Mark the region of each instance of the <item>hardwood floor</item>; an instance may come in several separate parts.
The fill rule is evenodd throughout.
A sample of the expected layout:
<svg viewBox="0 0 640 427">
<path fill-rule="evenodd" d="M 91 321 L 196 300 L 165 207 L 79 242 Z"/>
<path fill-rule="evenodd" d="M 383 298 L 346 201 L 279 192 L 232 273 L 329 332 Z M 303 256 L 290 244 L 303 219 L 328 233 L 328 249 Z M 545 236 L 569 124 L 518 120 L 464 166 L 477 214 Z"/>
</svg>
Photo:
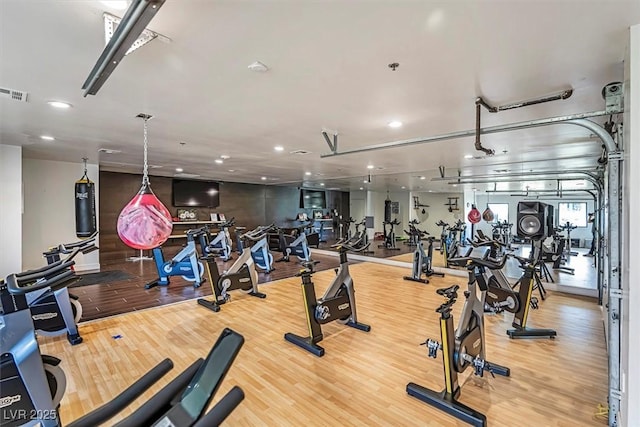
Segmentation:
<svg viewBox="0 0 640 427">
<path fill-rule="evenodd" d="M 439 340 L 438 316 L 434 311 L 443 299 L 434 293 L 437 287 L 463 282 L 460 277 L 448 275 L 443 279 L 435 278 L 427 285 L 401 280 L 407 269 L 362 262 L 350 267 L 355 284 L 359 321 L 371 324 L 371 333 L 365 333 L 334 322 L 323 327 L 326 356 L 318 358 L 283 340 L 284 332 L 306 333 L 299 278 L 293 277 L 273 282 L 262 289 L 268 296 L 263 300 L 239 294 L 217 314 L 189 301 L 80 324 L 80 331 L 85 340 L 81 345 L 71 348 L 63 337 L 41 339 L 43 353 L 60 357 L 68 377 L 67 392 L 61 404 L 61 419 L 67 423 L 110 399 L 143 373 L 165 357 L 170 357 L 177 367 L 151 391 L 157 391 L 196 358 L 205 356 L 223 328 L 229 327 L 244 335 L 246 342 L 219 393 L 219 398 L 235 384 L 242 387 L 247 397 L 229 418 L 225 425 L 252 426 L 360 426 L 365 425 L 388 426 L 463 426 L 459 421 L 405 394 L 405 385 L 411 381 L 439 391 L 443 386 L 442 357 L 430 359 L 421 343 L 428 337 Z M 511 368 L 511 377 L 464 378 L 460 401 L 486 414 L 490 426 L 589 426 L 606 425 L 605 421 L 593 419 L 596 406 L 607 401 L 607 359 L 600 309 L 594 300 L 549 291 L 549 296 L 530 317 L 529 326 L 555 328 L 559 334 L 555 340 L 510 340 L 505 334 L 513 316 L 505 314 L 486 318 L 487 359 Z M 318 293 L 324 291 L 334 274 L 331 270 L 316 273 L 313 278 Z M 453 308 L 456 322 L 463 303 L 462 296 Z M 132 406 L 140 406 L 143 397 Z"/>
<path fill-rule="evenodd" d="M 192 284 L 179 277 L 171 277 L 169 286 L 145 289 L 144 285 L 157 277 L 157 271 L 153 261 L 129 262 L 123 260 L 102 265 L 102 270 L 121 270 L 129 273 L 135 278 L 114 282 L 95 285 L 87 285 L 73 288 L 69 291 L 78 297 L 83 307 L 83 313 L 81 321 L 93 320 L 110 316 L 212 295 L 211 285 L 206 281 L 200 288 L 194 288 Z M 259 272 L 259 283 L 262 284 L 283 278 L 294 276 L 300 270 L 300 264 L 292 259 L 289 263 L 275 263 L 275 270 L 268 274 Z M 336 268 L 339 264 L 338 258 L 318 254 L 313 256 L 314 260 L 321 262 L 315 267 L 319 270 Z M 238 256 L 235 252 L 234 258 L 227 262 L 217 260 L 218 267 L 221 272 L 230 268 Z M 273 253 L 274 257 L 279 258 L 279 254 Z"/>
</svg>

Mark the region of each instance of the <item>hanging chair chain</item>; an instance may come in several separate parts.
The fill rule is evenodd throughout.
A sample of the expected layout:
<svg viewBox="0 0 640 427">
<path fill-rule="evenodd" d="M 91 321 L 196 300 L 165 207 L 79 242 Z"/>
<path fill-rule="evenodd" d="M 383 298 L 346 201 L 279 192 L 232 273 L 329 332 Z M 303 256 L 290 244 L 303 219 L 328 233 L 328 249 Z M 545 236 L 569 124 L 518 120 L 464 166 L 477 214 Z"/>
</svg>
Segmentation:
<svg viewBox="0 0 640 427">
<path fill-rule="evenodd" d="M 149 184 L 148 169 L 148 148 L 147 125 L 147 118 L 144 118 L 144 129 L 143 152 L 143 179 L 142 181 L 143 185 Z"/>
</svg>

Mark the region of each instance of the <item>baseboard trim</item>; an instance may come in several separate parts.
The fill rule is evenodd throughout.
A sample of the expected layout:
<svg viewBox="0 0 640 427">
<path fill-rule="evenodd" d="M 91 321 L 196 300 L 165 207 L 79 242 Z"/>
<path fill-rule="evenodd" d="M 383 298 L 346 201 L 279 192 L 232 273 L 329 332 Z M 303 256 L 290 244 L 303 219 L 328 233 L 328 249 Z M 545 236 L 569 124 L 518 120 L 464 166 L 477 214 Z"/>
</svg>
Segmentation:
<svg viewBox="0 0 640 427">
<path fill-rule="evenodd" d="M 89 264 L 78 264 L 74 265 L 74 270 L 78 272 L 84 272 L 82 273 L 93 272 L 99 272 L 100 270 L 100 263 L 91 263 Z"/>
</svg>

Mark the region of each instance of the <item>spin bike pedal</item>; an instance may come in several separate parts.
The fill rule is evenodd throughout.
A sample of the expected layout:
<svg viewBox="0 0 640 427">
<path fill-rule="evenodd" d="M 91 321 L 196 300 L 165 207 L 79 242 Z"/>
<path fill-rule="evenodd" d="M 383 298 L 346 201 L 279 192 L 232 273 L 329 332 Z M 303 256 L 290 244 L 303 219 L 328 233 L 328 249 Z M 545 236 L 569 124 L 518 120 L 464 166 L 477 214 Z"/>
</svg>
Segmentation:
<svg viewBox="0 0 640 427">
<path fill-rule="evenodd" d="M 440 343 L 437 341 L 431 339 L 427 339 L 426 341 L 420 344 L 420 345 L 424 345 L 427 347 L 428 353 L 428 357 L 435 358 L 437 357 L 437 352 L 441 347 Z"/>
</svg>

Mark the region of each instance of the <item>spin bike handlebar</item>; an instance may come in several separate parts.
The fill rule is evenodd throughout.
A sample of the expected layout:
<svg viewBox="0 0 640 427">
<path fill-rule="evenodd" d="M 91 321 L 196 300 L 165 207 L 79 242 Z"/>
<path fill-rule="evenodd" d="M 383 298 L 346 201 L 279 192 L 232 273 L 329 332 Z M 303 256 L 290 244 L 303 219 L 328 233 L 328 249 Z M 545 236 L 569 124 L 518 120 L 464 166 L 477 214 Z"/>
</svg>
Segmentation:
<svg viewBox="0 0 640 427">
<path fill-rule="evenodd" d="M 53 287 L 77 277 L 74 271 L 70 269 L 75 263 L 74 261 L 60 261 L 46 267 L 34 270 L 29 270 L 21 273 L 9 275 L 6 279 L 6 283 L 8 292 L 13 295 L 22 295 L 45 288 Z"/>
<path fill-rule="evenodd" d="M 74 253 L 74 257 L 79 252 L 86 254 L 94 251 L 99 248 L 95 245 L 95 241 L 97 237 L 99 232 L 97 231 L 90 236 L 86 239 L 70 243 L 64 243 L 52 248 L 45 252 L 43 252 L 43 256 L 48 257 L 63 254 L 70 254 Z M 67 259 L 71 259 L 73 257 L 68 257 Z M 78 248 L 78 251 L 73 252 Z"/>
<path fill-rule="evenodd" d="M 241 235 L 240 237 L 249 239 L 253 241 L 257 241 L 265 237 L 269 232 L 278 230 L 274 223 L 267 226 L 259 226 L 255 229 L 247 232 Z"/>
</svg>

